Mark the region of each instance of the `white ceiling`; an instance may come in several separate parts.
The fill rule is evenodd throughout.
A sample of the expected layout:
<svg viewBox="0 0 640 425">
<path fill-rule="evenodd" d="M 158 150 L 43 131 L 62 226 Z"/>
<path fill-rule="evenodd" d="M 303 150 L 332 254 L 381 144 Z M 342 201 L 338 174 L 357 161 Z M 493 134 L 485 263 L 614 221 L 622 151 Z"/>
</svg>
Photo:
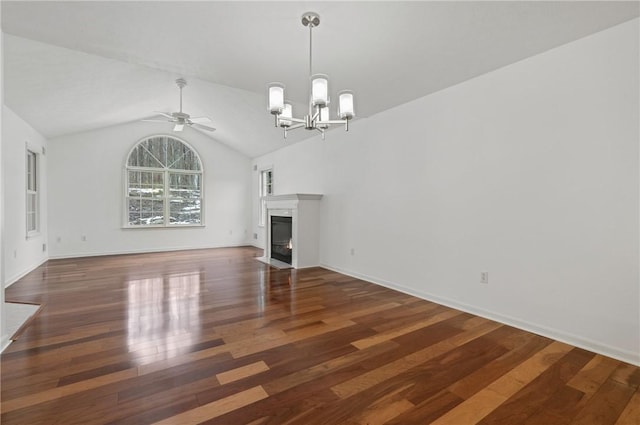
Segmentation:
<svg viewBox="0 0 640 425">
<path fill-rule="evenodd" d="M 194 116 L 211 116 L 213 126 L 219 129 L 210 136 L 253 158 L 283 146 L 282 133 L 273 127 L 272 117 L 266 112 L 266 84 L 277 80 L 287 85 L 287 97 L 294 101 L 294 111 L 304 111 L 308 78 L 308 31 L 300 22 L 300 15 L 310 10 L 321 14 L 321 25 L 313 31 L 314 71 L 329 74 L 332 94 L 347 88 L 355 91 L 358 117 L 366 117 L 639 16 L 639 3 L 601 1 L 533 2 L 260 2 L 166 1 L 160 2 L 72 1 L 20 2 L 2 1 L 2 29 L 4 33 L 4 77 L 5 103 L 47 138 L 138 120 L 153 115 L 153 111 L 173 111 L 178 109 L 178 91 L 173 80 L 185 76 L 189 83 L 184 92 L 184 110 Z M 315 135 L 302 129 L 289 134 L 288 144 Z M 169 131 L 172 126 L 158 123 L 159 131 Z"/>
</svg>

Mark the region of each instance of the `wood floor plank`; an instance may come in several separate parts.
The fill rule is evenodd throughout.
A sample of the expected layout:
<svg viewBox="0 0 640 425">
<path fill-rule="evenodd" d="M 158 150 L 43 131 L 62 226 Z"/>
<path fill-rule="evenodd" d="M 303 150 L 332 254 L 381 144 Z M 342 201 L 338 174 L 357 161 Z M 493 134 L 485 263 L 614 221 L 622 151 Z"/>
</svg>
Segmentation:
<svg viewBox="0 0 640 425">
<path fill-rule="evenodd" d="M 222 385 L 242 379 L 246 377 L 250 376 L 269 370 L 268 365 L 264 361 L 260 361 L 251 364 L 217 374 L 216 377 L 220 383 Z"/>
<path fill-rule="evenodd" d="M 615 423 L 615 425 L 635 425 L 640 424 L 640 390 L 636 390 L 636 391 L 632 397 L 629 401 L 625 409 L 621 414 L 618 419 Z"/>
<path fill-rule="evenodd" d="M 412 368 L 431 359 L 439 356 L 463 344 L 495 329 L 502 325 L 489 323 L 462 334 L 458 334 L 450 338 L 416 352 L 403 358 L 375 369 L 349 381 L 331 388 L 340 398 L 347 398 L 362 390 L 369 388 L 374 385 L 396 375 L 401 372 Z"/>
<path fill-rule="evenodd" d="M 578 414 L 572 422 L 572 424 L 579 425 L 599 424 L 604 425 L 614 425 L 631 400 L 637 388 L 631 385 L 627 382 L 620 382 L 612 376 L 601 385 L 591 399 L 589 404 L 584 407 Z"/>
<path fill-rule="evenodd" d="M 160 421 L 156 422 L 155 425 L 196 425 L 208 420 L 253 403 L 269 396 L 260 385 L 233 395 L 227 397 L 198 407 Z"/>
<path fill-rule="evenodd" d="M 224 425 L 427 425 L 507 424 L 512 425 L 637 425 L 640 421 L 640 368 L 517 329 L 322 268 L 276 270 L 254 259 L 263 253 L 251 247 L 50 260 L 6 289 L 6 300 L 42 304 L 40 312 L 1 356 L 0 422 L 4 425 L 141 425 L 157 423 Z"/>
<path fill-rule="evenodd" d="M 82 391 L 84 391 L 99 387 L 115 382 L 126 380 L 137 376 L 137 370 L 134 368 L 116 372 L 106 375 L 91 378 L 90 380 L 78 382 L 64 386 L 51 389 L 2 402 L 2 413 L 9 412 L 29 406 L 60 398 Z"/>
<path fill-rule="evenodd" d="M 448 412 L 433 423 L 433 425 L 444 425 L 458 423 L 472 425 L 477 423 L 541 374 L 545 370 L 549 367 L 560 357 L 570 351 L 572 347 L 566 344 L 554 342 L 543 349 L 498 379 L 494 381 L 459 405 Z"/>
<path fill-rule="evenodd" d="M 479 424 L 486 425 L 525 423 L 542 409 L 545 409 L 550 401 L 558 396 L 558 392 L 564 389 L 567 381 L 573 377 L 595 355 L 580 349 L 573 348 L 525 386 L 480 421 Z"/>
<path fill-rule="evenodd" d="M 395 338 L 429 326 L 431 325 L 458 315 L 462 313 L 453 310 L 449 310 L 412 324 L 401 328 L 379 333 L 373 336 L 353 342 L 351 344 L 360 349 L 363 349 L 382 342 L 394 339 Z"/>
</svg>

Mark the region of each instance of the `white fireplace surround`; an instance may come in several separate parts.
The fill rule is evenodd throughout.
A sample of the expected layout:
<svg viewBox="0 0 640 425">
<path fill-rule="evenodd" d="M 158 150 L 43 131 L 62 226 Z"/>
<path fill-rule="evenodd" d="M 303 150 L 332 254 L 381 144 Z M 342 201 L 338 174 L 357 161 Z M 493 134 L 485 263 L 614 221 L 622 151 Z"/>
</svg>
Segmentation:
<svg viewBox="0 0 640 425">
<path fill-rule="evenodd" d="M 289 194 L 281 195 L 265 196 L 266 211 L 265 244 L 263 261 L 275 265 L 284 263 L 271 259 L 271 216 L 292 217 L 292 260 L 291 267 L 298 268 L 314 267 L 319 265 L 319 234 L 320 202 L 323 195 L 319 194 Z"/>
</svg>

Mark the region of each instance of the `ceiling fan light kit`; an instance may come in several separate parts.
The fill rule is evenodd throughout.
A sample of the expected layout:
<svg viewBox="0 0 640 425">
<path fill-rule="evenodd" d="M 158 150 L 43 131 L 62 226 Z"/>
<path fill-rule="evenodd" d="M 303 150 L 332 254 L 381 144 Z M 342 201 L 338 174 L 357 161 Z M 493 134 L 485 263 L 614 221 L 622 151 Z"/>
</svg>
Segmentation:
<svg viewBox="0 0 640 425">
<path fill-rule="evenodd" d="M 338 93 L 338 105 L 337 112 L 339 119 L 330 120 L 329 109 L 330 100 L 329 93 L 329 80 L 326 74 L 312 74 L 312 29 L 320 24 L 320 18 L 318 14 L 313 12 L 308 12 L 302 15 L 302 24 L 309 29 L 309 59 L 310 93 L 308 114 L 303 118 L 297 118 L 293 116 L 291 102 L 286 100 L 284 92 L 285 86 L 280 83 L 269 83 L 268 88 L 268 111 L 275 116 L 275 126 L 283 128 L 285 139 L 287 135 L 287 131 L 302 128 L 319 131 L 324 139 L 326 129 L 331 125 L 340 124 L 345 126 L 345 131 L 349 130 L 349 122 L 355 115 L 353 91 L 345 90 Z"/>
<path fill-rule="evenodd" d="M 184 130 L 185 125 L 208 131 L 215 131 L 215 128 L 202 124 L 204 122 L 212 122 L 208 117 L 195 117 L 191 118 L 190 115 L 182 111 L 182 90 L 187 84 L 186 80 L 182 78 L 175 79 L 175 81 L 180 91 L 180 108 L 179 112 L 166 113 L 164 112 L 156 112 L 159 114 L 167 118 L 167 120 L 149 119 L 142 120 L 149 122 L 170 122 L 175 123 L 173 130 L 175 132 L 180 132 Z"/>
</svg>

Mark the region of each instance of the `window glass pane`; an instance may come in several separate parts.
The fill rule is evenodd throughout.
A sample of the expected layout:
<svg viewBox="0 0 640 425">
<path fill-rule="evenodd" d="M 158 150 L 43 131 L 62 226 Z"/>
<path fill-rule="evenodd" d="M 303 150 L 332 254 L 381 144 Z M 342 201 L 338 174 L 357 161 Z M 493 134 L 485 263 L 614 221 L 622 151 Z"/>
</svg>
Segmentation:
<svg viewBox="0 0 640 425">
<path fill-rule="evenodd" d="M 184 170 L 200 170 L 200 165 L 199 160 L 195 152 L 186 145 L 180 141 L 175 139 L 168 139 L 168 152 L 167 154 L 168 168 Z"/>
<path fill-rule="evenodd" d="M 34 231 L 36 230 L 35 221 L 35 213 L 27 213 L 27 231 Z"/>
<path fill-rule="evenodd" d="M 166 137 L 156 137 L 145 140 L 139 145 L 144 148 L 147 152 L 147 157 L 154 158 L 156 163 L 159 162 L 161 167 L 165 167 L 167 162 Z M 141 165 L 144 166 L 148 166 L 157 167 L 156 165 Z"/>
<path fill-rule="evenodd" d="M 129 181 L 129 196 L 134 197 L 160 197 L 164 196 L 164 173 L 162 172 L 141 171 L 130 173 L 131 174 L 138 174 L 135 177 L 136 182 Z"/>
<path fill-rule="evenodd" d="M 151 225 L 164 224 L 164 199 L 136 199 L 130 198 L 128 201 L 128 225 Z"/>
<path fill-rule="evenodd" d="M 170 176 L 170 182 L 169 189 L 171 197 L 196 198 L 200 198 L 201 194 L 201 174 L 193 174 L 171 173 Z"/>
<path fill-rule="evenodd" d="M 164 200 L 160 199 L 142 199 L 140 202 L 140 206 L 141 224 L 151 225 L 156 224 L 164 224 Z"/>
<path fill-rule="evenodd" d="M 163 164 L 155 157 L 141 144 L 134 149 L 129 157 L 128 164 L 130 166 L 144 167 L 153 168 L 163 168 Z"/>
<path fill-rule="evenodd" d="M 26 223 L 26 233 L 38 231 L 38 204 L 37 181 L 38 168 L 37 155 L 34 151 L 27 150 L 26 163 L 26 205 L 25 217 Z"/>
<path fill-rule="evenodd" d="M 27 174 L 26 178 L 27 182 L 27 189 L 32 191 L 36 191 L 36 180 L 37 182 L 36 175 L 36 154 L 31 151 L 27 151 Z"/>
<path fill-rule="evenodd" d="M 128 225 L 138 225 L 142 224 L 141 221 L 141 216 L 140 205 L 141 201 L 138 199 L 128 199 Z"/>
<path fill-rule="evenodd" d="M 171 199 L 170 204 L 170 223 L 175 224 L 201 224 L 201 204 L 200 199 Z"/>
</svg>

